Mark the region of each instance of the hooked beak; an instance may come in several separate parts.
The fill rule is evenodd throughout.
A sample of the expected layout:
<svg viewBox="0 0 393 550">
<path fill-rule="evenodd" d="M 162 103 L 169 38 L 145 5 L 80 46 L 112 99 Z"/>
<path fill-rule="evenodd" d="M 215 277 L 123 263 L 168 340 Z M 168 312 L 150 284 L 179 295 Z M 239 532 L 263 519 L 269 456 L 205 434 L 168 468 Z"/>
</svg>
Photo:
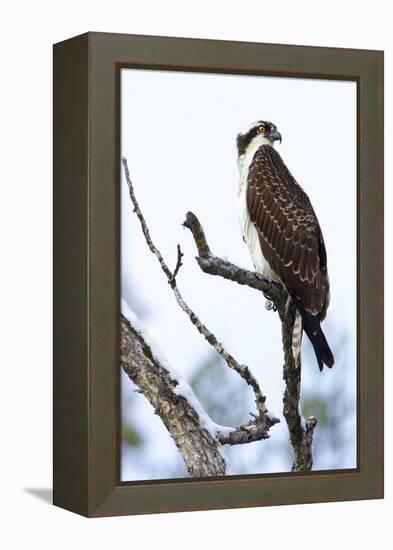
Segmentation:
<svg viewBox="0 0 393 550">
<path fill-rule="evenodd" d="M 274 131 L 270 136 L 271 141 L 278 141 L 279 139 L 280 145 L 282 141 L 282 137 L 279 131 Z"/>
</svg>

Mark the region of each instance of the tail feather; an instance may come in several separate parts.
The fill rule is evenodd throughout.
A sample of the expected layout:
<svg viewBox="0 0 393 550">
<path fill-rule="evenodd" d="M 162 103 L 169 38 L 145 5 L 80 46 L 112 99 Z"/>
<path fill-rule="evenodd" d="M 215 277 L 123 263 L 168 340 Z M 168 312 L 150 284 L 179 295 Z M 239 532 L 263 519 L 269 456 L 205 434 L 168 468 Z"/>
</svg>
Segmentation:
<svg viewBox="0 0 393 550">
<path fill-rule="evenodd" d="M 332 352 L 329 346 L 321 327 L 319 327 L 320 331 L 320 333 L 323 343 L 323 360 L 326 365 L 330 368 L 332 368 L 334 364 L 334 357 Z"/>
<path fill-rule="evenodd" d="M 302 340 L 303 327 L 303 323 L 302 318 L 299 312 L 300 311 L 296 311 L 296 315 L 292 335 L 292 352 L 294 359 L 296 368 L 298 366 L 299 362 L 300 353 Z"/>
<path fill-rule="evenodd" d="M 334 364 L 334 358 L 326 339 L 324 334 L 320 326 L 318 320 L 318 325 L 314 330 L 309 328 L 311 327 L 305 325 L 304 327 L 307 335 L 312 343 L 317 360 L 319 368 L 322 372 L 323 364 L 326 364 L 330 369 Z"/>
<path fill-rule="evenodd" d="M 318 318 L 305 310 L 300 303 L 296 303 L 296 305 L 303 321 L 303 328 L 311 342 L 312 343 L 317 360 L 319 368 L 322 371 L 324 363 L 330 368 L 332 368 L 334 364 L 334 357 L 323 332 Z"/>
</svg>

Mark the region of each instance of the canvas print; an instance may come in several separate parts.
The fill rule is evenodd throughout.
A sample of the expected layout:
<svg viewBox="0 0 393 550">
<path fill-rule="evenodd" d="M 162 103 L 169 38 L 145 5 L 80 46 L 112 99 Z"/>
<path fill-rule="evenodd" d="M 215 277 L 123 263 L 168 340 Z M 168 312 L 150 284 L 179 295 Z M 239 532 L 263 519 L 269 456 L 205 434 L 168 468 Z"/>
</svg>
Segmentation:
<svg viewBox="0 0 393 550">
<path fill-rule="evenodd" d="M 123 68 L 121 72 L 120 123 L 121 161 L 121 315 L 120 338 L 121 433 L 121 481 L 128 481 L 339 470 L 357 468 L 357 376 L 356 135 L 356 82 L 346 81 Z"/>
</svg>

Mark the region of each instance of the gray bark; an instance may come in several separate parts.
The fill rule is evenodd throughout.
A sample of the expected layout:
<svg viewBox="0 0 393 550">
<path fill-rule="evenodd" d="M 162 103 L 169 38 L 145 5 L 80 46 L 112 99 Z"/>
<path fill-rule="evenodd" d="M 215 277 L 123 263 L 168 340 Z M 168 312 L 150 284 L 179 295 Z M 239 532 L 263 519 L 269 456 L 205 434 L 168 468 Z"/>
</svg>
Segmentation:
<svg viewBox="0 0 393 550">
<path fill-rule="evenodd" d="M 161 253 L 152 240 L 148 226 L 137 201 L 128 168 L 127 160 L 123 157 L 122 161 L 133 209 L 139 220 L 148 248 L 157 259 L 178 304 L 198 331 L 224 360 L 229 367 L 237 372 L 254 391 L 257 414 L 251 414 L 252 418 L 249 422 L 233 429 L 218 429 L 214 436 L 204 428 L 194 407 L 183 396 L 179 396 L 174 390 L 177 384 L 162 365 L 158 364 L 145 340 L 125 317 L 121 318 L 121 359 L 123 368 L 153 406 L 174 440 L 186 463 L 189 473 L 194 476 L 211 476 L 224 475 L 226 470 L 225 460 L 220 452 L 220 445 L 227 444 L 231 445 L 242 444 L 263 440 L 269 438 L 269 429 L 280 421 L 270 415 L 265 405 L 266 399 L 257 381 L 247 365 L 240 364 L 222 345 L 185 301 L 177 285 L 176 277 L 182 265 L 182 254 L 179 244 L 177 248 L 177 262 L 173 272 L 168 266 Z"/>
<path fill-rule="evenodd" d="M 256 406 L 258 413 L 256 420 L 261 426 L 264 432 L 268 432 L 269 428 L 279 421 L 269 417 L 265 404 L 266 399 L 257 381 L 247 365 L 242 365 L 229 353 L 225 349 L 215 336 L 200 319 L 185 301 L 177 285 L 176 277 L 182 264 L 182 259 L 183 255 L 179 245 L 177 245 L 177 262 L 173 273 L 169 268 L 161 253 L 152 240 L 148 226 L 141 210 L 135 194 L 126 159 L 122 158 L 125 175 L 134 212 L 138 217 L 147 245 L 151 252 L 156 256 L 161 268 L 165 275 L 172 290 L 179 307 L 185 312 L 191 322 L 199 332 L 223 359 L 229 367 L 237 372 L 252 388 L 254 392 Z M 205 246 L 209 251 L 208 246 L 204 237 L 203 230 L 198 221 L 201 240 L 204 240 Z"/>
<path fill-rule="evenodd" d="M 276 304 L 282 324 L 282 337 L 284 356 L 283 376 L 286 386 L 283 398 L 283 413 L 287 424 L 294 453 L 294 459 L 292 467 L 292 471 L 308 471 L 312 469 L 313 461 L 312 445 L 313 439 L 313 431 L 317 424 L 317 420 L 313 415 L 304 421 L 301 416 L 299 407 L 301 387 L 301 357 L 299 356 L 296 363 L 292 352 L 292 334 L 296 311 L 292 302 L 287 308 L 283 299 Z"/>
<path fill-rule="evenodd" d="M 141 335 L 124 316 L 121 316 L 121 365 L 125 372 L 148 400 L 172 437 L 183 458 L 191 476 L 201 477 L 226 475 L 226 463 L 221 451 L 219 442 L 210 432 L 201 425 L 201 420 L 197 412 L 183 396 L 176 394 L 177 381 L 171 378 L 170 374 L 155 358 L 152 350 Z"/>
<path fill-rule="evenodd" d="M 265 279 L 258 274 L 241 268 L 212 254 L 209 247 L 202 227 L 198 219 L 192 212 L 188 212 L 184 224 L 192 233 L 198 252 L 196 259 L 202 271 L 209 274 L 219 276 L 262 292 L 273 304 L 273 309 L 278 312 L 281 321 L 282 337 L 284 355 L 283 376 L 286 386 L 283 399 L 283 412 L 288 428 L 291 442 L 294 452 L 294 459 L 291 471 L 308 471 L 312 469 L 313 461 L 312 448 L 314 428 L 317 424 L 317 419 L 313 416 L 304 421 L 300 415 L 299 408 L 301 385 L 301 360 L 300 355 L 296 366 L 292 351 L 292 334 L 295 317 L 295 308 L 292 302 L 288 302 L 288 293 L 282 286 Z"/>
</svg>

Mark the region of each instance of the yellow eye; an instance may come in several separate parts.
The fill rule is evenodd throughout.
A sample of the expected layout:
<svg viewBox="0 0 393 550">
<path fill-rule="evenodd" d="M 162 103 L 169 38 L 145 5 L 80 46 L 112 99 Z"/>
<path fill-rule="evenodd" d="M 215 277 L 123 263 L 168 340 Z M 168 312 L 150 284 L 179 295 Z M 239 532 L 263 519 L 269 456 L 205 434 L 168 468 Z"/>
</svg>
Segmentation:
<svg viewBox="0 0 393 550">
<path fill-rule="evenodd" d="M 265 132 L 265 126 L 263 125 L 259 125 L 257 128 L 257 132 L 260 134 L 264 134 Z"/>
</svg>

